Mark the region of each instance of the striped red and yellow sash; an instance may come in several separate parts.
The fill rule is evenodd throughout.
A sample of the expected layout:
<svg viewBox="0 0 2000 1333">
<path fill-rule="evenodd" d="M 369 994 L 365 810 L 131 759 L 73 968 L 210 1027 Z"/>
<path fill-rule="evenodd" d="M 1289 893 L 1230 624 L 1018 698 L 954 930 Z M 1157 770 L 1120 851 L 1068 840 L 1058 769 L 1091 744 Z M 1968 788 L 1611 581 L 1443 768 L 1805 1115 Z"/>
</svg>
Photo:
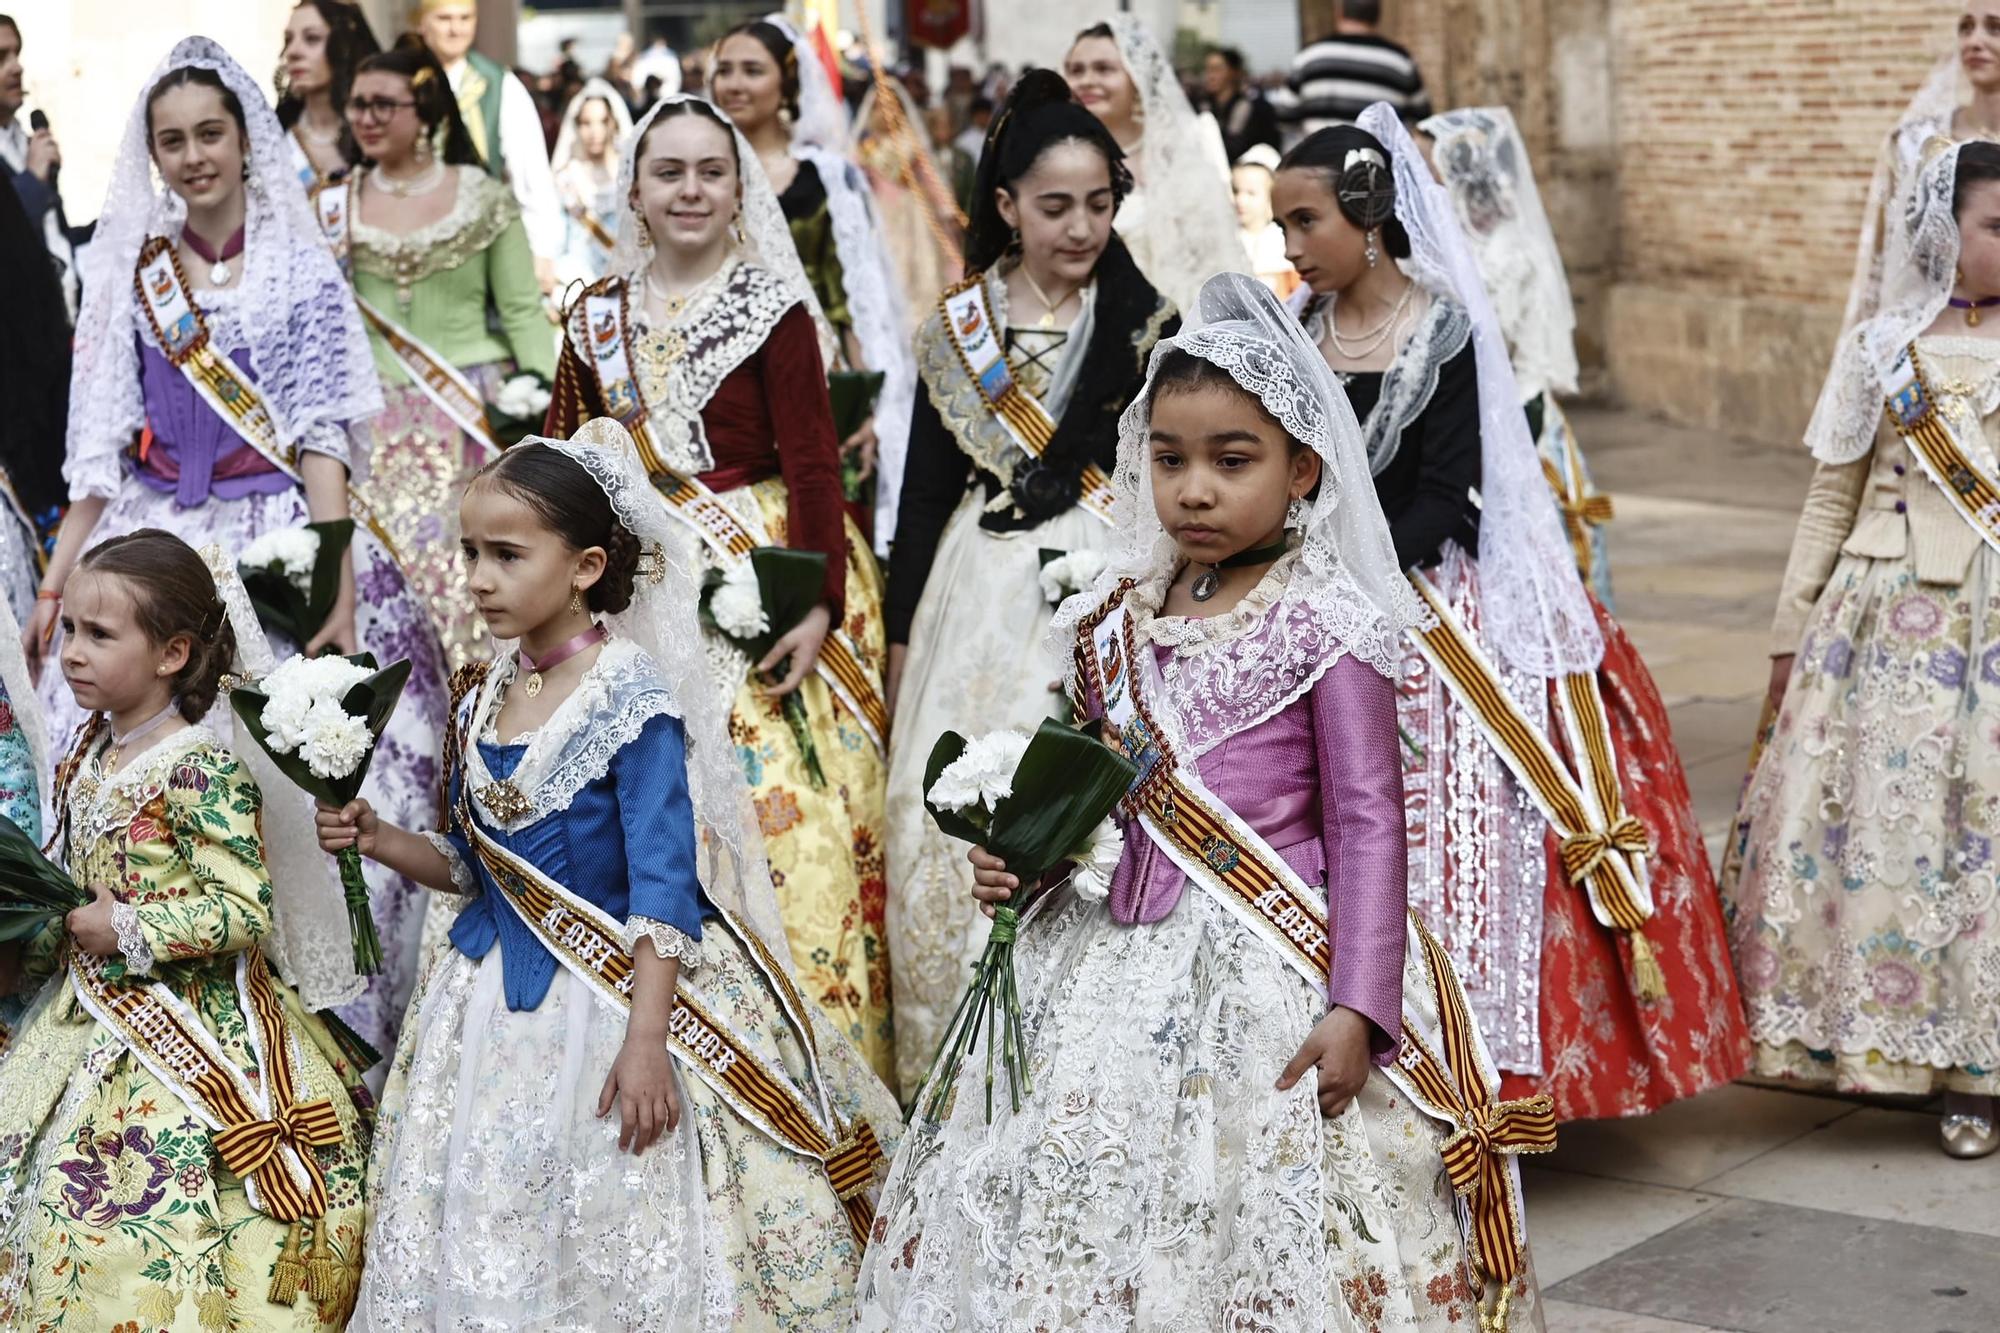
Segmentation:
<svg viewBox="0 0 2000 1333">
<path fill-rule="evenodd" d="M 281 1005 L 260 951 L 253 949 L 237 956 L 236 983 L 240 1002 L 262 1064 L 265 1088 L 260 1093 L 181 999 L 162 984 L 110 984 L 84 959 L 74 959 L 69 973 L 81 1005 L 122 1040 L 137 1059 L 209 1127 L 221 1162 L 244 1181 L 252 1207 L 278 1220 L 292 1222 L 324 1216 L 328 1205 L 325 1181 L 313 1149 L 338 1145 L 344 1136 L 330 1100 L 297 1103 L 293 1055 Z"/>
<path fill-rule="evenodd" d="M 1890 372 L 1886 409 L 1890 421 L 1919 460 L 1927 474 L 1960 515 L 1988 545 L 2000 551 L 2000 482 L 1960 446 L 1940 412 L 1913 341 Z"/>
<path fill-rule="evenodd" d="M 983 273 L 974 273 L 943 292 L 938 302 L 944 330 L 961 365 L 995 419 L 1030 459 L 1040 460 L 1053 438 L 1057 424 L 1038 400 L 1021 387 L 1006 359 L 1002 331 L 992 313 Z M 1089 462 L 1079 476 L 1081 506 L 1107 524 L 1113 524 L 1114 489 L 1101 467 Z"/>
<path fill-rule="evenodd" d="M 669 1021 L 669 1047 L 679 1060 L 741 1116 L 780 1147 L 818 1163 L 847 1214 L 858 1239 L 865 1243 L 874 1212 L 869 1190 L 883 1153 L 872 1127 L 864 1119 L 847 1126 L 826 1098 L 815 1039 L 804 1002 L 782 967 L 757 937 L 728 914 L 719 912 L 716 923 L 740 944 L 773 994 L 804 1051 L 817 1106 L 803 1096 L 788 1076 L 767 1066 L 735 1032 L 686 971 L 681 972 Z M 503 892 L 500 896 L 561 963 L 616 1012 L 629 1013 L 636 966 L 617 922 L 493 840 L 478 822 L 469 797 L 470 782 L 461 782 L 457 818 L 482 863 Z M 471 726 L 478 726 L 482 710 L 473 709 Z"/>
<path fill-rule="evenodd" d="M 1554 829 L 1565 874 L 1584 890 L 1600 925 L 1624 933 L 1631 945 L 1634 987 L 1642 1001 L 1664 998 L 1664 979 L 1642 929 L 1654 912 L 1644 864 L 1652 845 L 1644 825 L 1624 808 L 1606 711 L 1595 673 L 1574 673 L 1558 680 L 1553 710 L 1582 774 L 1574 773 L 1542 730 L 1531 722 L 1502 684 L 1499 674 L 1437 588 L 1424 574 L 1412 573 L 1410 581 L 1434 614 L 1434 628 L 1411 630 L 1411 638 Z"/>
</svg>

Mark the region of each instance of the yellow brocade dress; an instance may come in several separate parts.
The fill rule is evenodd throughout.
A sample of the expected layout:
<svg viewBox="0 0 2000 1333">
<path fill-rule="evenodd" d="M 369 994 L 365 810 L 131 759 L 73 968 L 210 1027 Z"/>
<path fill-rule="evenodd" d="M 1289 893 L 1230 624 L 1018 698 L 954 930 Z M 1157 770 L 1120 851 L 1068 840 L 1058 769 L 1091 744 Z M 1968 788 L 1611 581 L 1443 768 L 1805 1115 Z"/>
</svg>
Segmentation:
<svg viewBox="0 0 2000 1333">
<path fill-rule="evenodd" d="M 880 1077 L 893 1079 L 894 1051 L 886 929 L 886 873 L 883 826 L 887 763 L 876 739 L 886 732 L 886 715 L 865 719 L 816 670 L 798 687 L 825 782 L 815 785 L 778 700 L 768 697 L 743 653 L 712 630 L 706 643 L 717 680 L 733 693 L 730 726 L 751 792 L 801 988 L 858 1047 Z M 837 622 L 868 691 L 879 701 L 886 670 L 881 571 L 852 517 L 842 509 L 836 442 L 811 320 L 787 295 L 775 317 L 764 306 L 776 280 L 744 263 L 694 300 L 673 327 L 653 331 L 635 318 L 631 361 L 641 394 L 659 422 L 669 405 L 689 403 L 688 380 L 719 340 L 754 340 L 756 324 L 765 324 L 763 342 L 716 376 L 699 408 L 714 466 L 700 481 L 765 544 L 815 549 L 844 545 L 843 605 Z M 571 331 L 558 371 L 548 430 L 565 436 L 604 410 L 602 396 Z M 712 567 L 717 559 L 689 530 L 682 555 Z"/>
<path fill-rule="evenodd" d="M 324 1261 L 289 1303 L 272 1301 L 274 1274 L 292 1228 L 253 1208 L 243 1181 L 218 1159 L 214 1134 L 192 1108 L 79 1002 L 68 970 L 75 958 L 52 929 L 29 944 L 28 970 L 46 979 L 0 1064 L 0 1328 L 53 1333 L 215 1333 L 313 1333 L 344 1328 L 358 1282 L 364 1233 L 363 1178 L 370 1132 L 358 1073 L 319 1019 L 306 1013 L 292 988 L 271 977 L 290 1047 L 297 1107 L 325 1098 L 339 1123 L 340 1143 L 310 1149 L 323 1176 L 330 1206 L 299 1255 Z M 238 992 L 244 970 L 266 968 L 259 946 L 272 927 L 272 900 L 259 831 L 261 792 L 238 760 L 203 727 L 169 735 L 108 778 L 101 776 L 102 746 L 93 746 L 64 805 L 75 882 L 109 884 L 129 910 L 116 917 L 129 985 L 154 981 L 182 1003 L 260 1093 L 266 1082 Z"/>
</svg>

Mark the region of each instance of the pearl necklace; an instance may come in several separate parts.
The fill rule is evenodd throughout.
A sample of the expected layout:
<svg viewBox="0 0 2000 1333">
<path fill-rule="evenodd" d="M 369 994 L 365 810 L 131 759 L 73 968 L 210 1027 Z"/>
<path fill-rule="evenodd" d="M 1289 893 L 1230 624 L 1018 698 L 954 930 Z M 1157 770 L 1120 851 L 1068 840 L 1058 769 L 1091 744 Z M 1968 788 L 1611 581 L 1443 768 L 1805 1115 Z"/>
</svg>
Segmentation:
<svg viewBox="0 0 2000 1333">
<path fill-rule="evenodd" d="M 305 139 L 322 146 L 335 144 L 339 139 L 341 131 L 339 123 L 330 131 L 323 132 L 314 128 L 307 117 L 302 113 L 299 120 L 295 124 L 295 129 Z"/>
<path fill-rule="evenodd" d="M 370 178 L 376 186 L 392 196 L 403 198 L 415 197 L 428 194 L 437 188 L 445 178 L 446 172 L 442 163 L 433 162 L 427 171 L 405 181 L 386 175 L 379 165 L 371 169 Z"/>
<path fill-rule="evenodd" d="M 1326 323 L 1329 335 L 1336 350 L 1346 359 L 1360 361 L 1372 355 L 1384 345 L 1412 301 L 1417 284 L 1407 283 L 1402 295 L 1381 324 L 1372 329 L 1354 335 L 1353 346 L 1341 336 L 1337 323 L 1337 296 L 1329 307 Z"/>
</svg>

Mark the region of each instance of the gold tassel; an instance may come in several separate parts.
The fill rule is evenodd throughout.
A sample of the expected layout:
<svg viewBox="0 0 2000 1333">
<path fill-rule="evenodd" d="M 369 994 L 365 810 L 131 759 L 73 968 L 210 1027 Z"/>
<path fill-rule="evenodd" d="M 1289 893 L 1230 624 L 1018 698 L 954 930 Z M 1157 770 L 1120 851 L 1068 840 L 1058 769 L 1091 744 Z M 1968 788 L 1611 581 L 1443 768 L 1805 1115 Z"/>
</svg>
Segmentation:
<svg viewBox="0 0 2000 1333">
<path fill-rule="evenodd" d="M 1631 946 L 1633 977 L 1639 998 L 1646 1002 L 1656 1002 L 1665 998 L 1667 993 L 1665 978 L 1656 956 L 1642 929 L 1632 929 L 1626 933 Z"/>
<path fill-rule="evenodd" d="M 294 1222 L 289 1224 L 281 1250 L 274 1265 L 272 1281 L 268 1296 L 268 1302 L 288 1307 L 294 1305 L 305 1277 L 305 1267 L 300 1257 L 302 1223 Z"/>
<path fill-rule="evenodd" d="M 329 1220 L 323 1216 L 316 1221 L 313 1245 L 305 1266 L 305 1290 L 311 1299 L 321 1304 L 333 1302 L 338 1293 L 337 1269 L 328 1240 Z"/>
<path fill-rule="evenodd" d="M 1483 1333 L 1507 1333 L 1512 1291 L 1512 1283 L 1502 1282 L 1499 1286 L 1498 1295 L 1490 1315 L 1483 1307 L 1479 1310 L 1479 1326 Z"/>
</svg>

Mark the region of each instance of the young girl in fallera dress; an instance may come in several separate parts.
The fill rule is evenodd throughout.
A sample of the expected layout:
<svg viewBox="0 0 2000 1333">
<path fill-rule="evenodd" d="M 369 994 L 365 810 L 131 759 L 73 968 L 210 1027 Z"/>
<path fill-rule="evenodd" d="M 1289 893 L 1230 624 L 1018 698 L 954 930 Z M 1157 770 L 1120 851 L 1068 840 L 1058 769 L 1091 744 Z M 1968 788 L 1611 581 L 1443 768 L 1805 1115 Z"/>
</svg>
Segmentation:
<svg viewBox="0 0 2000 1333">
<path fill-rule="evenodd" d="M 1108 888 L 1052 883 L 1029 901 L 1014 959 L 1029 1048 L 1018 1110 L 981 1092 L 987 1058 L 968 1055 L 941 1124 L 911 1130 L 893 1165 L 862 1274 L 857 1323 L 862 1329 L 1471 1329 L 1504 1298 L 1515 1330 L 1541 1326 L 1509 1153 L 1553 1146 L 1547 1100 L 1494 1106 L 1497 1081 L 1442 952 L 1407 916 L 1393 675 L 1402 631 L 1421 617 L 1368 484 L 1358 427 L 1324 364 L 1269 291 L 1247 275 L 1218 275 L 1203 290 L 1188 330 L 1158 348 L 1146 392 L 1126 413 L 1118 447 L 1119 543 L 1108 572 L 1061 608 L 1049 644 L 1068 660 L 1073 700 L 1146 775 L 1122 803 L 1123 849 Z M 1493 1132 L 1455 1141 L 1484 1165 L 1468 1244 L 1439 1152 L 1469 1117 Z M 978 898 L 988 904 L 1025 890 L 996 858 L 974 851 Z"/>
<path fill-rule="evenodd" d="M 368 1100 L 352 1062 L 294 988 L 322 985 L 327 937 L 346 947 L 337 884 L 272 862 L 274 822 L 307 840 L 286 844 L 326 867 L 310 842 L 310 818 L 268 805 L 244 760 L 203 724 L 226 670 L 269 669 L 255 621 L 227 558 L 212 547 L 208 563 L 172 534 L 146 528 L 96 546 L 73 571 L 63 613 L 62 675 L 91 719 L 56 776 L 54 853 L 94 900 L 30 940 L 14 960 L 40 988 L 0 1066 L 0 1327 L 44 1329 L 231 1328 L 253 1333 L 327 1333 L 344 1327 L 361 1264 Z"/>
<path fill-rule="evenodd" d="M 702 656 L 691 570 L 668 554 L 671 524 L 623 428 L 598 420 L 569 441 L 528 439 L 476 476 L 460 508 L 469 585 L 493 634 L 516 651 L 460 673 L 444 776 L 448 817 L 441 832 L 409 833 L 361 803 L 320 813 L 324 848 L 353 847 L 464 903 L 413 1002 L 386 1091 L 369 1192 L 374 1242 L 354 1329 L 832 1330 L 846 1327 L 882 1150 L 900 1127 L 896 1105 L 851 1044 L 794 990 L 772 889 L 720 700 Z"/>
</svg>

